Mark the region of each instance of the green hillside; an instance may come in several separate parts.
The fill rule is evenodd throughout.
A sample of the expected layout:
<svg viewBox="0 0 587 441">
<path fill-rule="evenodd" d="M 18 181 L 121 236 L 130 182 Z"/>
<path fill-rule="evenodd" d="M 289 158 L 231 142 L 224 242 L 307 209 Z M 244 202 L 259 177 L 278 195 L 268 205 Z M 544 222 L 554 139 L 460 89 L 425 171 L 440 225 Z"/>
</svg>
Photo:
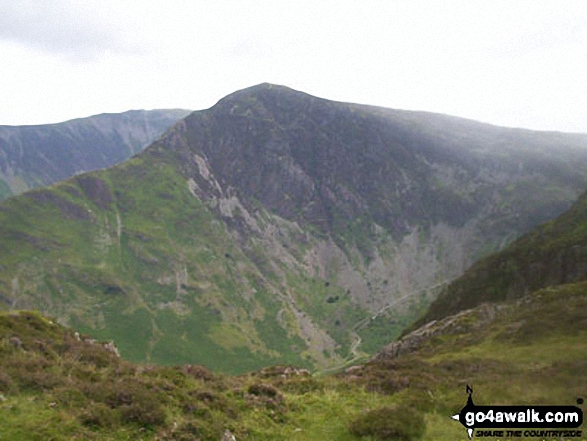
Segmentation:
<svg viewBox="0 0 587 441">
<path fill-rule="evenodd" d="M 237 440 L 383 440 L 394 439 L 427 441 L 465 439 L 466 433 L 461 424 L 449 418 L 465 405 L 467 384 L 473 387 L 476 405 L 577 405 L 584 409 L 584 398 L 587 394 L 587 281 L 559 284 L 518 295 L 515 299 L 485 303 L 426 324 L 383 348 L 373 359 L 326 377 L 291 366 L 267 366 L 257 371 L 237 376 L 214 373 L 199 365 L 162 366 L 124 362 L 114 344 L 92 339 L 35 312 L 17 311 L 0 314 L 0 425 L 2 437 L 12 440 L 83 438 L 101 440 L 131 439 L 160 440 L 217 440 L 233 434 Z M 572 209 L 505 249 L 505 254 L 540 237 L 545 249 L 564 254 L 581 243 L 581 225 L 586 217 L 583 197 Z M 86 278 L 86 288 L 102 289 L 103 301 L 113 309 L 118 299 L 133 296 L 138 304 L 140 297 L 112 277 L 107 282 L 95 276 Z M 148 314 L 137 307 L 135 314 L 126 314 L 127 332 Z M 213 311 L 199 322 L 188 322 L 195 329 L 216 324 Z M 33 244 L 44 248 L 48 256 L 64 237 L 55 237 L 53 241 Z M 109 201 L 105 192 L 93 198 L 92 214 Z M 59 210 L 81 218 L 81 212 L 61 201 Z M 57 187 L 64 199 L 75 188 L 72 181 Z M 114 248 L 110 257 L 125 266 L 130 260 Z M 140 168 L 135 157 L 123 175 L 129 178 Z M 156 249 L 145 246 L 142 250 L 154 259 L 162 258 Z M 574 273 L 574 267 L 566 265 L 560 274 L 566 277 Z M 210 327 L 199 338 L 205 351 Z M 67 231 L 72 230 L 80 220 L 69 220 Z M 161 323 L 160 316 L 151 313 L 151 323 Z M 102 175 L 102 179 L 116 179 L 110 170 Z M 138 346 L 148 336 L 133 336 Z M 160 240 L 153 233 L 144 245 Z M 206 236 L 222 239 L 213 229 Z M 504 437 L 473 437 L 495 441 Z M 54 279 L 56 293 L 63 282 Z M 179 284 L 189 293 L 190 282 Z M 165 187 L 169 193 L 173 187 L 171 180 Z M 523 436 L 513 439 L 536 439 Z M 140 273 L 135 261 L 134 272 Z"/>
<path fill-rule="evenodd" d="M 286 331 L 273 321 L 280 305 L 267 290 L 267 285 L 257 270 L 235 245 L 226 228 L 215 221 L 212 213 L 188 191 L 185 181 L 170 167 L 160 163 L 155 169 L 146 165 L 142 158 L 134 158 L 119 168 L 84 176 L 59 184 L 50 191 L 40 190 L 7 201 L 0 212 L 4 240 L 2 246 L 13 251 L 0 255 L 1 266 L 6 269 L 16 264 L 18 276 L 3 282 L 4 291 L 12 290 L 11 308 L 28 308 L 34 305 L 43 310 L 51 310 L 74 326 L 99 338 L 115 339 L 124 357 L 130 360 L 173 364 L 190 360 L 214 361 L 215 368 L 228 371 L 251 370 L 272 362 L 277 354 L 291 353 L 291 362 L 304 364 L 301 353 L 305 345 L 289 338 Z M 231 274 L 238 270 L 246 279 L 237 285 Z M 119 197 L 110 188 L 132 189 Z M 138 176 L 147 184 L 137 188 L 135 183 Z M 253 289 L 256 294 L 255 299 L 246 299 Z M 27 218 L 18 217 L 22 211 L 27 211 Z M 152 203 L 161 198 L 166 204 Z M 267 336 L 267 340 L 260 340 L 259 334 Z"/>
</svg>

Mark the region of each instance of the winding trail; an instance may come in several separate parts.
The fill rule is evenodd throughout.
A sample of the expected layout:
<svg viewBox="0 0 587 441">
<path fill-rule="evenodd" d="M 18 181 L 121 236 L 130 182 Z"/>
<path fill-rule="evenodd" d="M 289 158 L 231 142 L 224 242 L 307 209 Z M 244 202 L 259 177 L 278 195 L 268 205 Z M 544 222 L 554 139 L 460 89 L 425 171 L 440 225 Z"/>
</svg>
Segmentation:
<svg viewBox="0 0 587 441">
<path fill-rule="evenodd" d="M 352 326 L 349 332 L 352 341 L 349 350 L 350 355 L 340 363 L 334 366 L 321 370 L 320 373 L 324 374 L 337 371 L 367 355 L 358 351 L 363 340 L 357 332 L 366 327 L 371 322 L 381 315 L 390 308 L 421 293 L 441 287 L 451 282 L 451 280 L 445 280 L 443 281 L 414 293 L 413 292 L 405 295 L 395 300 L 378 310 L 373 316 L 362 319 Z"/>
</svg>

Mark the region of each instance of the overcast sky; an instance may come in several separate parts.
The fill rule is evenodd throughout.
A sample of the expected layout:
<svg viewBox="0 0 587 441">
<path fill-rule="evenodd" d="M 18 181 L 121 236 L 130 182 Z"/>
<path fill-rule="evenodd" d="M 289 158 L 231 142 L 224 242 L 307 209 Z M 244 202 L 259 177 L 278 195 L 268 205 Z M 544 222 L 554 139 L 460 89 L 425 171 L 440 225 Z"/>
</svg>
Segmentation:
<svg viewBox="0 0 587 441">
<path fill-rule="evenodd" d="M 172 108 L 205 109 L 233 91 L 264 82 L 281 84 L 324 98 L 396 108 L 440 112 L 508 126 L 547 130 L 587 132 L 587 1 L 490 0 L 436 1 L 363 1 L 151 0 L 20 0 L 0 0 L 0 124 L 36 124 L 54 122 L 106 112 L 119 112 L 131 109 Z"/>
</svg>

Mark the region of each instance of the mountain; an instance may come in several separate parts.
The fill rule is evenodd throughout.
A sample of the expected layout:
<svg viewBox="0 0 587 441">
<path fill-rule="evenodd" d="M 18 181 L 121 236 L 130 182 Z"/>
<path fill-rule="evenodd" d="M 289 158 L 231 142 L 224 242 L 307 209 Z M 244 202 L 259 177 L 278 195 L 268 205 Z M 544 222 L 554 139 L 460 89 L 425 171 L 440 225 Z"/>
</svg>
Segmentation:
<svg viewBox="0 0 587 441">
<path fill-rule="evenodd" d="M 497 302 L 518 299 L 534 291 L 552 286 L 587 281 L 587 193 L 584 193 L 569 210 L 555 219 L 542 225 L 517 240 L 501 252 L 489 256 L 477 262 L 459 278 L 450 284 L 432 304 L 426 314 L 418 320 L 414 327 L 451 315 L 487 302 Z"/>
<path fill-rule="evenodd" d="M 120 162 L 139 152 L 156 139 L 173 124 L 187 115 L 190 111 L 176 109 L 172 110 L 135 110 L 117 114 L 103 114 L 54 124 L 17 126 L 0 126 L 0 200 L 31 188 L 45 186 L 83 172 L 107 167 Z"/>
<path fill-rule="evenodd" d="M 426 307 L 439 290 L 479 258 L 501 248 L 531 228 L 562 213 L 587 186 L 587 135 L 536 132 L 497 127 L 443 115 L 395 110 L 328 101 L 280 86 L 264 84 L 231 94 L 209 109 L 191 113 L 143 152 L 112 168 L 79 175 L 44 189 L 34 189 L 0 204 L 0 306 L 6 310 L 37 309 L 99 339 L 114 339 L 124 359 L 165 364 L 199 363 L 224 372 L 242 372 L 277 363 L 290 363 L 308 367 L 334 368 L 372 353 L 399 335 Z"/>
</svg>

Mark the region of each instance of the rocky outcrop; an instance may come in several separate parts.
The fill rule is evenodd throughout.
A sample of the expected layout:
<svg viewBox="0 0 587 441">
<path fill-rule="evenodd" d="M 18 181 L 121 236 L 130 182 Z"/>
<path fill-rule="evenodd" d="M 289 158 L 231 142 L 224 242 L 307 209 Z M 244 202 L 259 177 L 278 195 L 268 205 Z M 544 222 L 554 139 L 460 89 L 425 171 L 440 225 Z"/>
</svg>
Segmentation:
<svg viewBox="0 0 587 441">
<path fill-rule="evenodd" d="M 377 361 L 393 359 L 418 350 L 425 344 L 429 342 L 431 338 L 442 335 L 475 333 L 475 331 L 485 327 L 494 321 L 499 311 L 503 307 L 489 304 L 484 304 L 479 307 L 461 312 L 438 321 L 434 320 L 415 330 L 404 336 L 400 339 L 387 345 L 372 358 L 372 361 Z"/>
</svg>

